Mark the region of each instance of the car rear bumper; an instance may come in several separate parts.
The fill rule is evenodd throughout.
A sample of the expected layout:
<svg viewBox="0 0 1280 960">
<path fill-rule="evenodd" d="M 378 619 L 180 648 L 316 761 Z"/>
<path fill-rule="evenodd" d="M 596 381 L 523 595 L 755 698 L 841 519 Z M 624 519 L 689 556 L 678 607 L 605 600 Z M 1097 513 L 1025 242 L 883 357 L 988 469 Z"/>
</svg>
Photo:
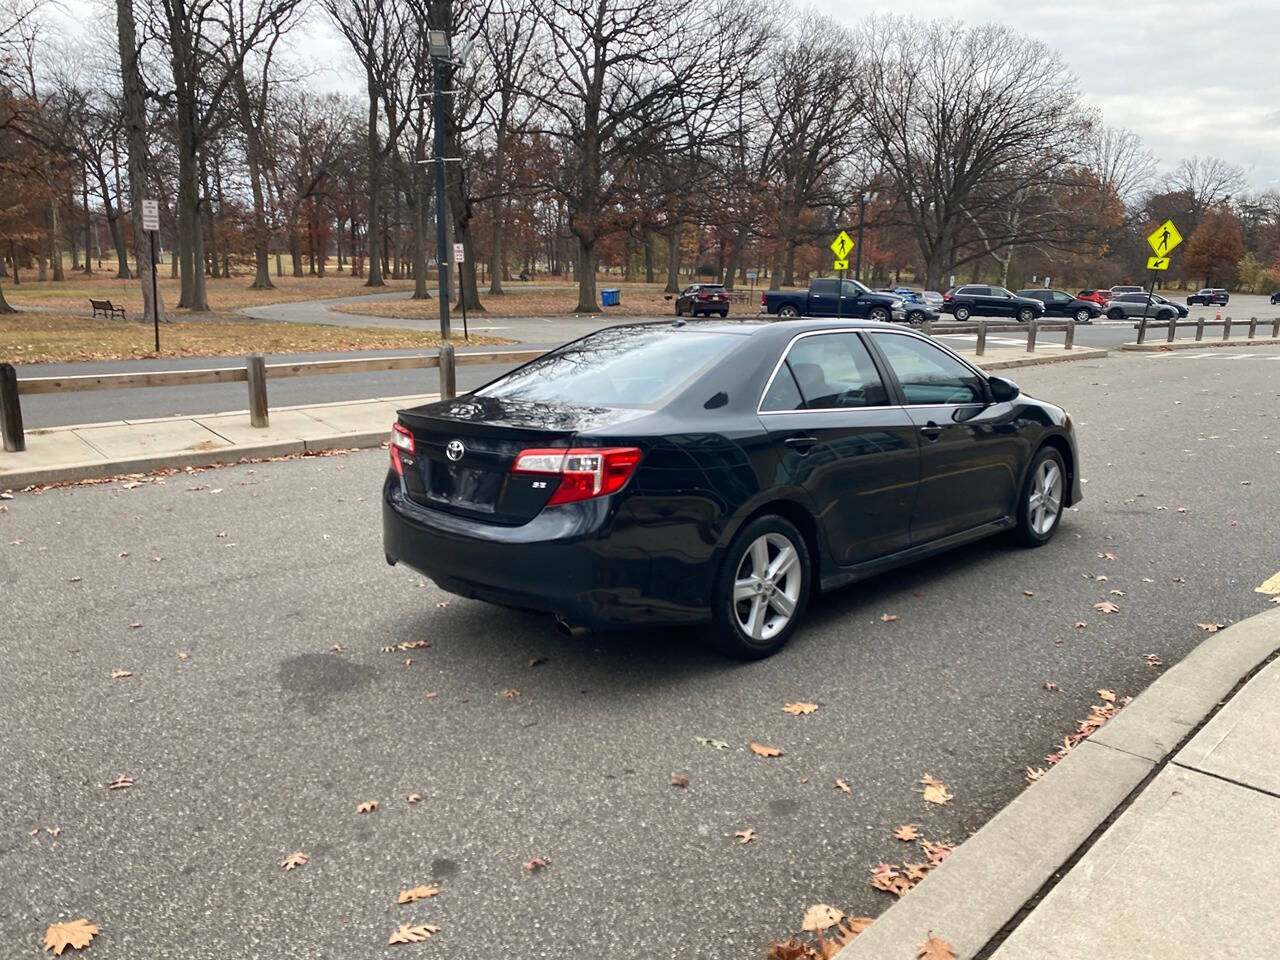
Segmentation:
<svg viewBox="0 0 1280 960">
<path fill-rule="evenodd" d="M 405 563 L 451 593 L 500 605 L 553 614 L 570 625 L 597 629 L 656 624 L 695 623 L 709 618 L 705 597 L 664 595 L 661 584 L 670 580 L 673 572 L 656 569 L 653 555 L 628 543 L 625 535 L 610 536 L 613 506 L 609 497 L 548 508 L 524 525 L 504 526 L 465 518 L 421 506 L 405 497 L 398 477 L 390 473 L 383 490 L 383 544 L 388 563 Z"/>
</svg>

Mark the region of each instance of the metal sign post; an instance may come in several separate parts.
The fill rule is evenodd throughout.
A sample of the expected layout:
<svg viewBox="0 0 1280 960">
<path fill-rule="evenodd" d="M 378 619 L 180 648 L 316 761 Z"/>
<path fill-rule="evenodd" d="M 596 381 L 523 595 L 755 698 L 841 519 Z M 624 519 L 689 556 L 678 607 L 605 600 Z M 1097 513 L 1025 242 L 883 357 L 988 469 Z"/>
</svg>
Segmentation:
<svg viewBox="0 0 1280 960">
<path fill-rule="evenodd" d="M 465 248 L 463 243 L 454 243 L 453 248 L 453 258 L 457 273 L 455 285 L 459 292 L 459 302 L 461 307 L 464 329 L 464 340 L 469 339 L 467 323 L 465 300 L 465 285 L 462 278 L 462 266 L 465 261 Z"/>
<path fill-rule="evenodd" d="M 1159 272 L 1167 270 L 1170 264 L 1169 253 L 1182 242 L 1182 237 L 1171 219 L 1167 221 L 1149 235 L 1148 242 L 1156 256 L 1148 258 L 1147 265 L 1151 278 L 1148 293 L 1139 327 L 1138 338 L 1139 343 L 1145 342 L 1146 325 L 1156 282 Z M 1171 320 L 1171 337 L 1176 328 L 1176 315 Z"/>
<path fill-rule="evenodd" d="M 829 247 L 835 255 L 833 268 L 837 274 L 836 313 L 836 319 L 842 318 L 842 307 L 843 285 L 848 269 L 848 254 L 854 249 L 855 244 L 846 231 L 841 230 Z"/>
<path fill-rule="evenodd" d="M 157 278 L 158 269 L 157 237 L 159 229 L 159 210 L 158 201 L 152 200 L 142 200 L 142 226 L 150 235 L 151 257 L 151 276 L 153 300 L 152 307 L 154 330 L 154 349 L 156 353 L 160 353 L 159 312 L 158 285 Z"/>
</svg>

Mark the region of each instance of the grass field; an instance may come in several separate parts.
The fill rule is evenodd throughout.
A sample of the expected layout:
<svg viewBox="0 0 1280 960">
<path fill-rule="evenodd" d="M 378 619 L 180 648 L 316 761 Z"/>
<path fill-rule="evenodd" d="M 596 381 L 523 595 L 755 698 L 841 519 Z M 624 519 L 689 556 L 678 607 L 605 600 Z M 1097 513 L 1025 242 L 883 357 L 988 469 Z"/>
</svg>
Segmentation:
<svg viewBox="0 0 1280 960">
<path fill-rule="evenodd" d="M 197 320 L 179 316 L 161 327 L 161 353 L 155 354 L 153 326 L 132 320 L 122 321 L 43 311 L 0 315 L 0 358 L 19 364 L 188 356 L 241 356 L 250 352 L 285 353 L 383 349 L 418 349 L 439 345 L 438 334 L 410 330 L 349 328 L 323 324 L 297 324 L 208 317 Z M 469 344 L 502 344 L 512 342 L 501 338 L 472 336 Z"/>
</svg>

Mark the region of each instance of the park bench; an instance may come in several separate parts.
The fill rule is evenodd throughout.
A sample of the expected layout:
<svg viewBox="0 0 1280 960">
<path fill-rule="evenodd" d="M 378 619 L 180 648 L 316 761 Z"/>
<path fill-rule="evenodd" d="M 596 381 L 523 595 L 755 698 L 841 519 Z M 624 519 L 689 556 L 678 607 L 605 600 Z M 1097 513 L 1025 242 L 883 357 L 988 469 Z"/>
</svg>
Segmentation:
<svg viewBox="0 0 1280 960">
<path fill-rule="evenodd" d="M 118 315 L 122 319 L 126 319 L 126 312 L 124 307 L 114 306 L 110 300 L 99 300 L 91 298 L 89 299 L 93 312 L 93 317 L 97 317 L 100 314 L 108 318 L 112 318 Z"/>
</svg>

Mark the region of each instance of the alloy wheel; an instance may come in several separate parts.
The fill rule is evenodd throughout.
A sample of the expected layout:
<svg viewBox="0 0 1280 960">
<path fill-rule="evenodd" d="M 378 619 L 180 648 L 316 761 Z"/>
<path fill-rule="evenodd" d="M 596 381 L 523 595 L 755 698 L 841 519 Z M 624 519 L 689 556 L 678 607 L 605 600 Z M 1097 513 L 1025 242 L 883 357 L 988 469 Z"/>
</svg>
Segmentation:
<svg viewBox="0 0 1280 960">
<path fill-rule="evenodd" d="M 1045 459 L 1036 472 L 1028 500 L 1028 522 L 1033 531 L 1039 536 L 1044 537 L 1051 531 L 1059 516 L 1062 498 L 1062 473 L 1057 463 L 1052 459 Z"/>
<path fill-rule="evenodd" d="M 736 571 L 733 589 L 734 614 L 741 630 L 755 642 L 768 641 L 787 627 L 795 613 L 803 589 L 800 559 L 797 549 L 786 536 L 779 533 L 767 533 L 757 538 L 744 553 Z"/>
</svg>

